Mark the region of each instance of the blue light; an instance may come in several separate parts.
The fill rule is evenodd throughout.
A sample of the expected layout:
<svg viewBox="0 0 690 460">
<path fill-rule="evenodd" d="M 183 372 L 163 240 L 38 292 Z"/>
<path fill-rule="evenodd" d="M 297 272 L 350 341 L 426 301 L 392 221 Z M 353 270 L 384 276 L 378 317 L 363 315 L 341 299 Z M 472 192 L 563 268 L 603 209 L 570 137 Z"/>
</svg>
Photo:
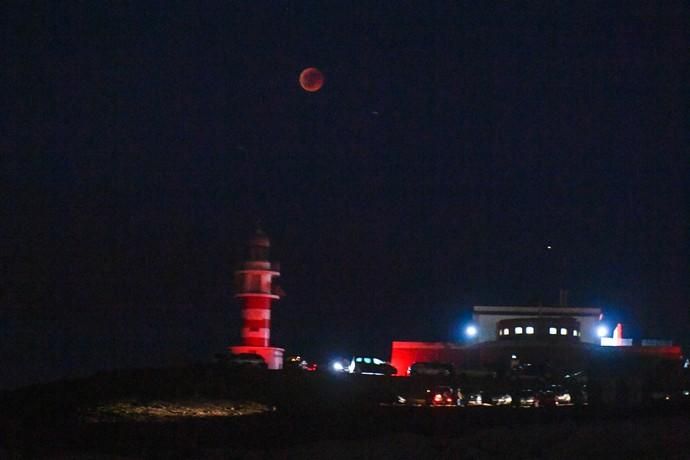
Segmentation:
<svg viewBox="0 0 690 460">
<path fill-rule="evenodd" d="M 477 327 L 473 325 L 470 325 L 466 327 L 465 332 L 468 337 L 474 337 L 477 335 L 478 331 Z"/>
</svg>

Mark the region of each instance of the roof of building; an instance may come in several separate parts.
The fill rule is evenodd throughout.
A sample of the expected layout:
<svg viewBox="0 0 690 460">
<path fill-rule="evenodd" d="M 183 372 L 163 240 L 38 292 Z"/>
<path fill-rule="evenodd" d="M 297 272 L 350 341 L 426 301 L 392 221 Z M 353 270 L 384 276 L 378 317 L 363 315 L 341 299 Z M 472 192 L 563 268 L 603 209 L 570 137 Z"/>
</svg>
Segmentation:
<svg viewBox="0 0 690 460">
<path fill-rule="evenodd" d="M 602 312 L 601 308 L 581 307 L 566 307 L 544 306 L 473 306 L 473 312 L 477 314 L 490 315 L 526 315 L 549 316 L 563 316 L 567 315 L 578 316 L 599 316 Z"/>
</svg>

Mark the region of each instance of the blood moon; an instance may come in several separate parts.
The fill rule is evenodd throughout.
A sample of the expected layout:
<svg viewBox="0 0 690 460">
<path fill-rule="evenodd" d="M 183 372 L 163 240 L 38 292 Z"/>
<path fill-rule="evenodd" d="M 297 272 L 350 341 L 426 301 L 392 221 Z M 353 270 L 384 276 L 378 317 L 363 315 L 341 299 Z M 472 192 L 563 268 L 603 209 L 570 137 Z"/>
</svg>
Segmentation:
<svg viewBox="0 0 690 460">
<path fill-rule="evenodd" d="M 320 90 L 324 84 L 325 80 L 323 73 L 318 69 L 314 67 L 310 67 L 305 69 L 300 73 L 299 80 L 300 85 L 305 91 L 310 92 L 316 92 Z"/>
</svg>

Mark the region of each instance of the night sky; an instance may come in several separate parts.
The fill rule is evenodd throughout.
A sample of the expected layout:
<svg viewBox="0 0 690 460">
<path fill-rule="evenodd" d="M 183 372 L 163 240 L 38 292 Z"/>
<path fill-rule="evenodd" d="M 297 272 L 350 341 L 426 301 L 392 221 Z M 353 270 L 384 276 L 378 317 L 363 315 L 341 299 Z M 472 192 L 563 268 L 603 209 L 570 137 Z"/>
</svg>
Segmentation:
<svg viewBox="0 0 690 460">
<path fill-rule="evenodd" d="M 274 306 L 272 343 L 317 359 L 360 351 L 388 358 L 391 340 L 458 340 L 474 305 L 556 305 L 560 287 L 568 288 L 570 305 L 602 307 L 611 321 L 623 321 L 626 336 L 668 338 L 688 344 L 690 294 L 688 105 L 690 9 L 685 2 L 521 2 L 509 5 L 414 2 L 408 8 L 396 2 L 59 2 L 38 6 L 22 2 L 0 10 L 2 94 L 0 236 L 0 358 L 5 371 L 0 387 L 117 367 L 154 366 L 209 359 L 226 345 L 239 343 L 240 311 L 232 296 L 233 271 L 240 261 L 242 245 L 259 223 L 273 240 L 273 256 L 282 263 L 281 286 L 288 295 Z M 306 93 L 298 84 L 299 71 L 313 65 L 322 70 L 327 80 L 320 92 Z"/>
</svg>

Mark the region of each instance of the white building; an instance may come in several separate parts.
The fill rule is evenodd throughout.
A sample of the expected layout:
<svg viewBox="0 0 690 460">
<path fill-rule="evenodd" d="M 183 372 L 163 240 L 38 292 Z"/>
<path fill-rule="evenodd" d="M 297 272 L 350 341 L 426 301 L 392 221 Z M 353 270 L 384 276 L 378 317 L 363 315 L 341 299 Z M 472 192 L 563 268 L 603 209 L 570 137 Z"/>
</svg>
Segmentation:
<svg viewBox="0 0 690 460">
<path fill-rule="evenodd" d="M 600 339 L 596 332 L 603 312 L 598 308 L 553 307 L 545 306 L 474 306 L 473 311 L 473 321 L 477 328 L 477 342 L 495 341 L 498 337 L 498 323 L 503 320 L 538 319 L 540 323 L 548 323 L 548 318 L 553 318 L 555 327 L 563 320 L 567 318 L 576 320 L 578 324 L 577 333 L 581 342 L 600 345 Z"/>
</svg>

